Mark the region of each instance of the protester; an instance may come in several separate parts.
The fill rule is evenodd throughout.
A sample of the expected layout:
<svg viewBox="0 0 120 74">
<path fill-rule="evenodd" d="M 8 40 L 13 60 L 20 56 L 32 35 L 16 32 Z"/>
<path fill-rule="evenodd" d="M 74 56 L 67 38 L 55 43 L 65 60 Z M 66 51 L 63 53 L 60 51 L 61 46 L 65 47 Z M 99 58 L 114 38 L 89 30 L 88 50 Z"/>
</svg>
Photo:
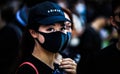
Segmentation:
<svg viewBox="0 0 120 74">
<path fill-rule="evenodd" d="M 43 74 L 64 74 L 64 72 L 74 74 L 76 74 L 76 64 L 73 60 L 69 58 L 61 59 L 61 61 L 59 65 L 54 63 L 56 58 L 55 58 L 57 53 L 64 48 L 67 44 L 69 40 L 71 33 L 66 30 L 66 26 L 65 24 L 66 22 L 70 22 L 69 20 L 65 18 L 64 13 L 61 9 L 61 7 L 56 4 L 52 2 L 47 1 L 36 5 L 31 8 L 30 7 L 28 18 L 28 22 L 26 28 L 26 32 L 24 33 L 21 48 L 21 63 L 16 70 L 16 74 L 34 74 L 38 73 Z"/>
</svg>

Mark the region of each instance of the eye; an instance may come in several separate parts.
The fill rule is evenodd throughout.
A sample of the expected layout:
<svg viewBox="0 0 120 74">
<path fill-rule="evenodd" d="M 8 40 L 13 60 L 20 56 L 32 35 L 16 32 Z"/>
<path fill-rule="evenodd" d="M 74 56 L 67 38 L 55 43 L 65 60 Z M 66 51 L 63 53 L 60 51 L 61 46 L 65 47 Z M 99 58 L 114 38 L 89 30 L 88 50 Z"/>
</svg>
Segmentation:
<svg viewBox="0 0 120 74">
<path fill-rule="evenodd" d="M 68 21 L 65 22 L 66 28 L 67 30 L 72 29 L 72 23 Z"/>
<path fill-rule="evenodd" d="M 48 28 L 47 31 L 52 32 L 56 31 L 55 30 L 54 28 Z"/>
<path fill-rule="evenodd" d="M 71 26 L 66 26 L 66 30 L 72 29 Z"/>
</svg>

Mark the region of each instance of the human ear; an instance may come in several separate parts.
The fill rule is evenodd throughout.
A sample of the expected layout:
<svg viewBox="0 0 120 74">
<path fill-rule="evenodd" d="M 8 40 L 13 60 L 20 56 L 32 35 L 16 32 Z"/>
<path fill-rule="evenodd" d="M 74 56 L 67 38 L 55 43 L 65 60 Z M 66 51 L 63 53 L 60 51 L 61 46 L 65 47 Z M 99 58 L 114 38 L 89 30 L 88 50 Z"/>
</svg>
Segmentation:
<svg viewBox="0 0 120 74">
<path fill-rule="evenodd" d="M 38 39 L 39 38 L 41 43 L 43 43 L 45 41 L 43 36 L 38 33 L 34 30 L 30 29 L 29 31 L 32 37 L 35 39 L 37 38 Z M 40 36 L 39 37 L 39 35 L 40 35 Z"/>
<path fill-rule="evenodd" d="M 30 29 L 29 31 L 31 35 L 33 38 L 37 38 L 37 34 L 38 35 L 35 30 Z"/>
</svg>

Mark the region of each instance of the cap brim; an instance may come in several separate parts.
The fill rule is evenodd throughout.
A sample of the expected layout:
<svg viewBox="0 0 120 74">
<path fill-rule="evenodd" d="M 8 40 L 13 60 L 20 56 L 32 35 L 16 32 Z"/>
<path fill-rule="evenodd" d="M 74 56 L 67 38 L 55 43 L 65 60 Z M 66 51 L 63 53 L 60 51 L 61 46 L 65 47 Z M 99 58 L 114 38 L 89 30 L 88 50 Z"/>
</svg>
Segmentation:
<svg viewBox="0 0 120 74">
<path fill-rule="evenodd" d="M 66 18 L 62 16 L 52 16 L 45 19 L 41 20 L 39 20 L 38 23 L 48 25 L 46 24 L 51 24 L 56 23 L 62 21 L 71 21 Z"/>
</svg>

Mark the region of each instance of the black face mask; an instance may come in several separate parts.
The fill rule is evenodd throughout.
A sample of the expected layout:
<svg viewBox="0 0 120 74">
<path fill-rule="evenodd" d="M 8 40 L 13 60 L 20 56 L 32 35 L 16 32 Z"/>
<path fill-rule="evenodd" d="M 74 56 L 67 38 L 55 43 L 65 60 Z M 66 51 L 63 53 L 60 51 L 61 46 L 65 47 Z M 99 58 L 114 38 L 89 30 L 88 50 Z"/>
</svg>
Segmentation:
<svg viewBox="0 0 120 74">
<path fill-rule="evenodd" d="M 67 32 L 67 39 L 65 43 L 60 52 L 61 52 L 69 45 L 71 38 L 71 33 L 69 32 Z"/>
<path fill-rule="evenodd" d="M 68 39 L 67 34 L 65 34 L 61 32 L 57 31 L 58 32 L 47 33 L 39 32 L 38 30 L 38 33 L 42 34 L 44 36 L 45 40 L 45 42 L 44 43 L 40 43 L 38 39 L 36 39 L 41 46 L 48 51 L 55 53 L 56 53 L 62 50 L 64 46 L 65 47 L 66 46 L 69 40 Z"/>
</svg>

